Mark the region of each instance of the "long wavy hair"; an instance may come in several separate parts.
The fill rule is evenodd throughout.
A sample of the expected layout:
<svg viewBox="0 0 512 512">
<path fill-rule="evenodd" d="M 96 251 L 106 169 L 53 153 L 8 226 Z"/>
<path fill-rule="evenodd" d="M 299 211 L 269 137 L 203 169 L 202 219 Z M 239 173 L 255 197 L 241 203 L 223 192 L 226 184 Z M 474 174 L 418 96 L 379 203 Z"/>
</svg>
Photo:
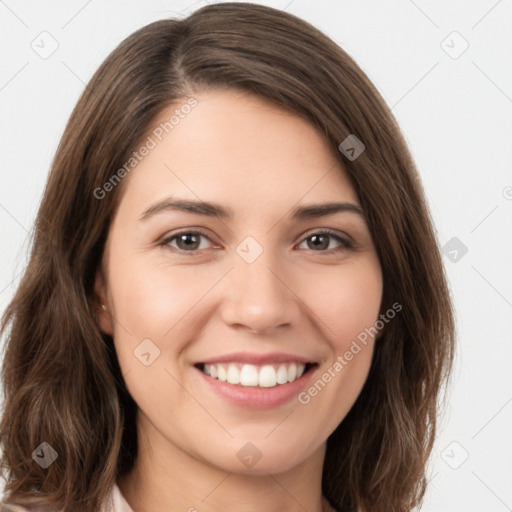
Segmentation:
<svg viewBox="0 0 512 512">
<path fill-rule="evenodd" d="M 455 329 L 449 289 L 432 220 L 415 164 L 393 115 L 373 84 L 348 54 L 314 26 L 284 11 L 250 3 L 219 3 L 204 7 L 184 19 L 165 19 L 148 24 L 128 37 L 108 56 L 87 85 L 71 115 L 55 155 L 35 223 L 28 265 L 14 296 L 3 315 L 0 333 L 6 334 L 2 371 L 4 399 L 0 430 L 0 471 L 5 482 L 4 501 L 47 511 L 98 512 L 118 476 L 130 470 L 137 455 L 136 405 L 125 387 L 111 337 L 100 331 L 93 285 L 103 253 L 106 236 L 123 188 L 123 181 L 100 201 L 94 191 L 110 180 L 149 131 L 157 115 L 170 106 L 209 88 L 240 89 L 272 102 L 309 121 L 322 134 L 341 160 L 364 210 L 384 275 L 382 313 L 396 301 L 403 306 L 376 344 L 368 378 L 355 404 L 327 441 L 321 489 L 334 508 L 341 512 L 408 511 L 422 502 L 427 486 L 426 467 L 434 442 L 444 383 L 448 383 L 454 355 Z M 44 441 L 59 453 L 56 462 L 43 469 L 31 456 Z M 366 145 L 357 159 L 348 159 L 337 148 L 352 133 Z"/>
</svg>

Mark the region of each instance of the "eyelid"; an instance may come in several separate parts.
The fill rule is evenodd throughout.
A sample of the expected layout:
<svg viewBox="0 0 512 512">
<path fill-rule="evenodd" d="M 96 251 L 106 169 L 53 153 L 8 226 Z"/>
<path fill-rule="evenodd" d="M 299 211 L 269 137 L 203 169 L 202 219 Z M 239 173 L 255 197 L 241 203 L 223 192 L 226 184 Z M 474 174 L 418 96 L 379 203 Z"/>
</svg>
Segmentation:
<svg viewBox="0 0 512 512">
<path fill-rule="evenodd" d="M 313 235 L 318 234 L 326 234 L 330 235 L 335 238 L 337 238 L 343 242 L 350 246 L 354 246 L 355 242 L 349 235 L 338 231 L 331 228 L 317 228 L 308 231 L 301 236 L 301 243 L 305 239 Z"/>
</svg>

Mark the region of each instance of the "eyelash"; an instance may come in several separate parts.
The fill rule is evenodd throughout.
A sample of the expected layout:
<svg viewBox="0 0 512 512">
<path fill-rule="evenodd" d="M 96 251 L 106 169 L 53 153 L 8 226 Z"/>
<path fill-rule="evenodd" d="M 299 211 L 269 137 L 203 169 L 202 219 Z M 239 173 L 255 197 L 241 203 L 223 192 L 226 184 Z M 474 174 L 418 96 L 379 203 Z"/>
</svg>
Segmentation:
<svg viewBox="0 0 512 512">
<path fill-rule="evenodd" d="M 353 244 L 347 240 L 339 236 L 335 231 L 329 229 L 325 229 L 320 231 L 312 233 L 302 239 L 301 243 L 315 235 L 328 235 L 340 242 L 342 246 L 334 249 L 317 251 L 311 250 L 313 252 L 332 254 L 331 253 L 354 248 Z M 164 248 L 169 247 L 170 242 L 182 235 L 186 234 L 193 235 L 199 235 L 204 237 L 211 242 L 210 237 L 201 231 L 197 230 L 194 231 L 190 230 L 184 230 L 174 234 L 166 238 L 158 244 Z M 201 250 L 197 249 L 187 251 L 173 247 L 173 249 L 179 253 L 194 256 Z"/>
</svg>

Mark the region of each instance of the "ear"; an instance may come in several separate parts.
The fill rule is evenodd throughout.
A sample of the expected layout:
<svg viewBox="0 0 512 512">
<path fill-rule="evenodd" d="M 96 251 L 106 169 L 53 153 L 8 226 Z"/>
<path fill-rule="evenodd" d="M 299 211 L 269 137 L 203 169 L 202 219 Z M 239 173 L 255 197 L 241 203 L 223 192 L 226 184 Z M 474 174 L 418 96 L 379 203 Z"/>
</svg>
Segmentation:
<svg viewBox="0 0 512 512">
<path fill-rule="evenodd" d="M 100 328 L 104 333 L 113 336 L 113 324 L 112 317 L 107 299 L 107 293 L 105 280 L 101 269 L 99 269 L 96 275 L 94 287 L 96 315 Z"/>
</svg>

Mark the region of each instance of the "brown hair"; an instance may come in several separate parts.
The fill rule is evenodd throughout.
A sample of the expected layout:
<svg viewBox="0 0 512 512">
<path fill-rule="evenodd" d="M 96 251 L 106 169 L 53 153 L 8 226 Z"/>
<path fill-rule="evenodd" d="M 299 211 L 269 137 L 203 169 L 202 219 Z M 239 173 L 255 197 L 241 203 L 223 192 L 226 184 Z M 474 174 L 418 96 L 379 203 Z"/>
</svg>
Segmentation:
<svg viewBox="0 0 512 512">
<path fill-rule="evenodd" d="M 98 511 L 118 475 L 130 470 L 137 454 L 136 405 L 127 392 L 110 336 L 99 331 L 93 285 L 101 260 L 106 237 L 123 183 L 100 200 L 93 194 L 126 162 L 137 143 L 147 134 L 157 113 L 192 94 L 212 88 L 238 88 L 287 108 L 316 126 L 341 160 L 362 204 L 380 261 L 384 280 L 382 312 L 397 301 L 403 308 L 387 326 L 375 349 L 369 376 L 357 401 L 328 440 L 322 480 L 324 494 L 338 511 L 407 511 L 421 503 L 426 489 L 425 467 L 433 445 L 442 386 L 450 374 L 454 350 L 454 323 L 450 295 L 432 222 L 418 174 L 397 123 L 375 87 L 355 62 L 334 42 L 310 24 L 284 11 L 249 3 L 219 3 L 202 8 L 183 20 L 167 19 L 151 23 L 128 37 L 109 55 L 87 85 L 70 118 L 58 148 L 38 213 L 29 263 L 13 299 L 4 314 L 1 333 L 10 325 L 3 364 L 4 409 L 0 427 L 1 465 L 7 503 L 38 504 L 38 510 Z M 365 144 L 365 151 L 352 162 L 338 151 L 338 145 L 352 133 Z M 49 443 L 58 453 L 57 461 L 44 470 L 30 456 L 43 441 Z"/>
</svg>

